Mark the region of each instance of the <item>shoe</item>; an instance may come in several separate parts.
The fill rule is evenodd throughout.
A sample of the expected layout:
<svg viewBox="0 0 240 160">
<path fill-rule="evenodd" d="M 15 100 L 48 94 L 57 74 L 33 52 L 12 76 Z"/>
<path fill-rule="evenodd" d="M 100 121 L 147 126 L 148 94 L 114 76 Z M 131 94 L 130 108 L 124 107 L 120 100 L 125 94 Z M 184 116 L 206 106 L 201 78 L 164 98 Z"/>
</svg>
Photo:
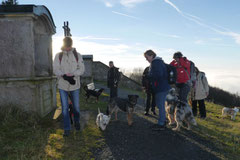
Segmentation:
<svg viewBox="0 0 240 160">
<path fill-rule="evenodd" d="M 80 129 L 80 123 L 79 122 L 75 122 L 75 128 L 78 132 Z"/>
<path fill-rule="evenodd" d="M 160 125 L 156 124 L 151 127 L 153 131 L 162 131 L 166 129 L 166 125 Z"/>
<path fill-rule="evenodd" d="M 64 130 L 63 138 L 64 137 L 68 137 L 70 134 L 70 130 Z"/>
<path fill-rule="evenodd" d="M 145 112 L 144 115 L 148 116 L 150 114 L 147 112 Z"/>
<path fill-rule="evenodd" d="M 155 111 L 152 111 L 152 113 L 153 115 L 157 115 Z"/>
</svg>

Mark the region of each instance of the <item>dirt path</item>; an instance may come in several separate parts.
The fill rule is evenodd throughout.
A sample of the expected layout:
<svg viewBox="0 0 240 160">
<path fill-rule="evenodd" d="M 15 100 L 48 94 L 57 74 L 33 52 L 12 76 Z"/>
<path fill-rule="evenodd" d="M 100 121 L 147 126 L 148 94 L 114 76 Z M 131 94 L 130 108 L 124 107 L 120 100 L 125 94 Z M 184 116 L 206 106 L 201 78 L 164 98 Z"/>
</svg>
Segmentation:
<svg viewBox="0 0 240 160">
<path fill-rule="evenodd" d="M 173 132 L 169 126 L 165 131 L 152 131 L 149 127 L 157 122 L 157 116 L 143 116 L 144 108 L 140 105 L 136 108 L 136 112 L 134 115 L 134 123 L 132 127 L 127 126 L 126 114 L 122 112 L 119 112 L 118 115 L 119 120 L 117 121 L 112 120 L 104 132 L 104 136 L 106 144 L 104 147 L 95 151 L 95 155 L 96 159 L 103 160 L 101 159 L 108 160 L 165 160 L 163 159 L 172 160 L 178 160 L 182 159 L 193 160 L 191 159 L 198 160 L 212 160 L 219 159 L 217 156 L 218 151 L 211 143 L 197 136 L 193 131 L 189 131 L 185 129 L 179 132 Z M 121 95 L 123 95 L 124 91 L 120 91 Z"/>
</svg>

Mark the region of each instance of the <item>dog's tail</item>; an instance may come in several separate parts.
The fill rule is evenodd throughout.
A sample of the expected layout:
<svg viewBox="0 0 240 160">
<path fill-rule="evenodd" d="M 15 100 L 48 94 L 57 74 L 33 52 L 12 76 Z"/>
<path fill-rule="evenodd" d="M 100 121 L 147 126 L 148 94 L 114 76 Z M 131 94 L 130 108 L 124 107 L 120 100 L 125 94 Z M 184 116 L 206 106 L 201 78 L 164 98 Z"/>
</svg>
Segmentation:
<svg viewBox="0 0 240 160">
<path fill-rule="evenodd" d="M 101 113 L 99 107 L 98 108 L 98 114 Z"/>
</svg>

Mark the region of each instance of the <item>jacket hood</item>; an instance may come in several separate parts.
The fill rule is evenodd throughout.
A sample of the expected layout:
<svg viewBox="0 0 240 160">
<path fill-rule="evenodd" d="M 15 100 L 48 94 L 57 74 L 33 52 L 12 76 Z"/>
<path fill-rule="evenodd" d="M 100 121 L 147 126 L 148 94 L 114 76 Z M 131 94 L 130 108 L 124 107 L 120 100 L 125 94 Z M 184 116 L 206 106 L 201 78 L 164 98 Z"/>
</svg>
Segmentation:
<svg viewBox="0 0 240 160">
<path fill-rule="evenodd" d="M 163 58 L 159 57 L 156 56 L 153 60 L 153 61 L 156 60 L 163 60 L 161 59 Z"/>
</svg>

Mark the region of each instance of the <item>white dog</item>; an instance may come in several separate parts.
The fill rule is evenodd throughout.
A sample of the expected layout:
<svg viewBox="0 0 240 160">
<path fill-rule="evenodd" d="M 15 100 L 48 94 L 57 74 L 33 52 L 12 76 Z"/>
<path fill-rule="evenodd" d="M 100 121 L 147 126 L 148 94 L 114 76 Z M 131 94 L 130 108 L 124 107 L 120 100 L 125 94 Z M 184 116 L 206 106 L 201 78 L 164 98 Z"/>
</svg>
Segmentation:
<svg viewBox="0 0 240 160">
<path fill-rule="evenodd" d="M 233 119 L 234 121 L 237 114 L 238 111 L 239 113 L 239 109 L 237 107 L 231 108 L 224 107 L 222 110 L 222 116 L 228 115 L 231 116 L 232 121 Z"/>
<path fill-rule="evenodd" d="M 111 118 L 110 116 L 104 115 L 105 114 L 101 113 L 99 107 L 98 110 L 98 114 L 96 120 L 96 124 L 100 129 L 104 131 L 106 128 L 106 127 L 108 124 Z"/>
</svg>

